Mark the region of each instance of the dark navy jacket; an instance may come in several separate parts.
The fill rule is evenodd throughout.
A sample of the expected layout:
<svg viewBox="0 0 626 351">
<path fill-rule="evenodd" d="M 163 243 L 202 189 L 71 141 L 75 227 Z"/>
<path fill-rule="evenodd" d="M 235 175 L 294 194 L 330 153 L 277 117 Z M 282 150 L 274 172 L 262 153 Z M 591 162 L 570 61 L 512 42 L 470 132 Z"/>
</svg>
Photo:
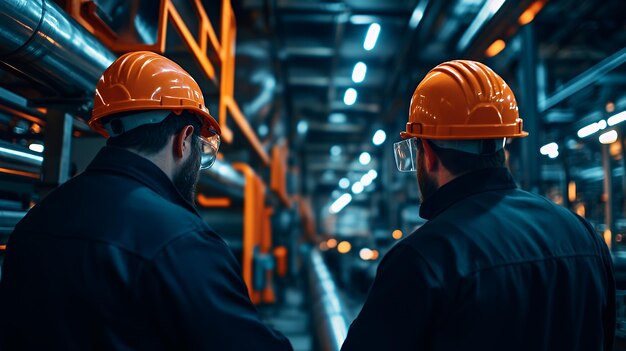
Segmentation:
<svg viewBox="0 0 626 351">
<path fill-rule="evenodd" d="M 205 224 L 193 207 L 185 201 L 165 174 L 150 161 L 123 149 L 105 147 L 84 172 L 61 186 L 28 212 L 10 237 L 0 283 L 0 350 L 291 350 L 290 344 L 283 336 L 264 325 L 250 300 L 240 273 L 239 265 L 225 242 Z"/>
<path fill-rule="evenodd" d="M 512 351 L 569 350 L 611 350 L 615 325 L 615 291 L 612 264 L 607 247 L 583 219 L 541 197 L 518 189 L 506 168 L 484 170 L 464 175 L 445 185 L 423 203 L 419 215 L 429 221 L 389 251 L 379 266 L 376 278 L 364 307 L 351 326 L 342 350 L 503 350 Z"/>
</svg>

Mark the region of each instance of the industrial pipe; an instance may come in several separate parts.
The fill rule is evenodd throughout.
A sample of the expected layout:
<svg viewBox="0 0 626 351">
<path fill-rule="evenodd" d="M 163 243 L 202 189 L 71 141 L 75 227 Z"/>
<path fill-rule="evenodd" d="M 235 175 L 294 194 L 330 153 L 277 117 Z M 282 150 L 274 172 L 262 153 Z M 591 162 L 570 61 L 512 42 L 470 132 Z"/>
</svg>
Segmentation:
<svg viewBox="0 0 626 351">
<path fill-rule="evenodd" d="M 206 170 L 202 171 L 199 183 L 200 187 L 205 186 L 211 189 L 219 190 L 219 192 L 223 192 L 227 195 L 239 199 L 243 199 L 245 183 L 245 176 L 233 168 L 231 164 L 220 160 L 216 160 L 213 166 Z"/>
<path fill-rule="evenodd" d="M 55 4 L 48 0 L 1 0 L 0 5 L 0 61 L 13 70 L 46 87 L 53 89 L 65 98 L 92 95 L 98 80 L 104 70 L 115 60 L 116 56 Z"/>
<path fill-rule="evenodd" d="M 15 144 L 12 144 L 4 141 L 0 141 L 0 163 L 4 164 L 8 163 L 14 165 L 16 164 L 24 166 L 24 171 L 31 171 L 33 167 L 37 168 L 41 167 L 43 161 L 43 157 L 37 153 L 21 147 Z"/>
<path fill-rule="evenodd" d="M 316 341 L 318 344 L 316 349 L 327 351 L 339 351 L 347 335 L 348 327 L 344 305 L 338 294 L 338 290 L 328 269 L 319 251 L 313 249 L 309 257 L 308 274 L 309 287 L 311 294 L 311 298 L 313 302 L 312 309 L 313 324 L 317 335 Z"/>
<path fill-rule="evenodd" d="M 16 224 L 26 215 L 27 211 L 18 211 L 0 210 L 0 235 L 6 235 L 10 234 L 13 230 Z M 4 243 L 1 239 L 0 244 Z"/>
</svg>

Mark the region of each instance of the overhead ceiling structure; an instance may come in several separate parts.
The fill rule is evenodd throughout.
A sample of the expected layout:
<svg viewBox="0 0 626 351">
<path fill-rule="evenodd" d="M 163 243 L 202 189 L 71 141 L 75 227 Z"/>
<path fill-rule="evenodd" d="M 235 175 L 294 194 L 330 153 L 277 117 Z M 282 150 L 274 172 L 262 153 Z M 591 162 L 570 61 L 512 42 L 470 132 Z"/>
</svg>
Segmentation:
<svg viewBox="0 0 626 351">
<path fill-rule="evenodd" d="M 274 42 L 276 64 L 281 73 L 277 80 L 285 100 L 289 135 L 306 179 L 304 191 L 324 199 L 320 203 L 338 197 L 344 191 L 337 184 L 344 177 L 358 178 L 372 168 L 382 173 L 393 166 L 390 143 L 398 138 L 397 133 L 403 128 L 412 91 L 428 70 L 443 61 L 460 58 L 484 61 L 500 73 L 516 92 L 521 111 L 533 130 L 533 139 L 510 147 L 515 156 L 538 159 L 540 146 L 569 133 L 574 136 L 585 116 L 626 94 L 626 68 L 623 49 L 626 42 L 626 3 L 619 0 L 596 1 L 560 0 L 545 1 L 469 0 L 347 0 L 325 1 L 290 0 L 242 0 L 237 8 L 240 17 L 265 30 Z M 379 129 L 385 130 L 387 140 L 380 148 L 372 143 L 373 134 Z M 357 161 L 363 151 L 372 153 L 372 162 L 364 166 Z M 365 42 L 371 28 L 379 35 L 375 42 Z M 390 176 L 382 186 L 392 186 L 394 176 Z M 522 177 L 539 177 L 524 173 Z"/>
</svg>

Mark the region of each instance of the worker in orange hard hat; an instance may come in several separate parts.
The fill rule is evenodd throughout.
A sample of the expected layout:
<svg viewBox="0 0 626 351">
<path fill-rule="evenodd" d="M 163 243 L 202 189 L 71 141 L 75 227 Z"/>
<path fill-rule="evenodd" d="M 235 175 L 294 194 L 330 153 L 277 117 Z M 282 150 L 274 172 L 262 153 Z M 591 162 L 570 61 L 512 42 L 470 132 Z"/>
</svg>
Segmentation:
<svg viewBox="0 0 626 351">
<path fill-rule="evenodd" d="M 416 171 L 421 197 L 419 215 L 428 221 L 393 247 L 380 263 L 375 280 L 362 310 L 351 326 L 341 350 L 612 350 L 615 325 L 615 287 L 611 257 L 606 245 L 586 220 L 540 196 L 520 190 L 505 165 L 506 139 L 526 136 L 513 92 L 504 80 L 488 67 L 478 62 L 460 60 L 443 63 L 431 70 L 417 87 L 412 97 L 406 130 L 399 135 L 404 139 L 393 146 L 399 171 Z"/>
<path fill-rule="evenodd" d="M 293 350 L 285 337 L 264 324 L 249 298 L 247 289 L 240 275 L 239 265 L 225 241 L 205 223 L 193 206 L 194 192 L 201 168 L 209 168 L 215 160 L 220 143 L 220 128 L 207 109 L 199 86 L 189 74 L 173 61 L 152 52 L 131 52 L 120 57 L 102 74 L 95 93 L 93 113 L 89 126 L 107 138 L 107 146 L 101 150 L 86 170 L 51 193 L 32 209 L 17 226 L 10 238 L 0 284 L 0 300 L 7 301 L 0 314 L 0 349 L 5 350 L 269 350 Z"/>
</svg>

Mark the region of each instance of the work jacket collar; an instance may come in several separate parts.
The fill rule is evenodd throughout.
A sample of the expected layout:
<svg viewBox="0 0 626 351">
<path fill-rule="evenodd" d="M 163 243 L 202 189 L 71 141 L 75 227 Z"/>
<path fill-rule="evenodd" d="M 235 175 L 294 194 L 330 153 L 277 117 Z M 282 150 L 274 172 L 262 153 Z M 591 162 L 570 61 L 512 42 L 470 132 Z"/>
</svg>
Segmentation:
<svg viewBox="0 0 626 351">
<path fill-rule="evenodd" d="M 102 148 L 87 168 L 86 172 L 93 171 L 98 171 L 113 172 L 131 178 L 140 183 L 146 186 L 167 200 L 186 208 L 199 216 L 193 205 L 187 201 L 183 197 L 166 174 L 157 166 L 149 160 L 137 154 L 122 148 L 107 146 Z"/>
<path fill-rule="evenodd" d="M 421 217 L 428 220 L 432 219 L 457 202 L 472 195 L 486 191 L 508 189 L 516 188 L 517 186 L 512 176 L 507 168 L 490 168 L 471 172 L 460 176 L 447 183 L 441 187 L 433 194 L 422 202 L 419 213 Z"/>
</svg>

